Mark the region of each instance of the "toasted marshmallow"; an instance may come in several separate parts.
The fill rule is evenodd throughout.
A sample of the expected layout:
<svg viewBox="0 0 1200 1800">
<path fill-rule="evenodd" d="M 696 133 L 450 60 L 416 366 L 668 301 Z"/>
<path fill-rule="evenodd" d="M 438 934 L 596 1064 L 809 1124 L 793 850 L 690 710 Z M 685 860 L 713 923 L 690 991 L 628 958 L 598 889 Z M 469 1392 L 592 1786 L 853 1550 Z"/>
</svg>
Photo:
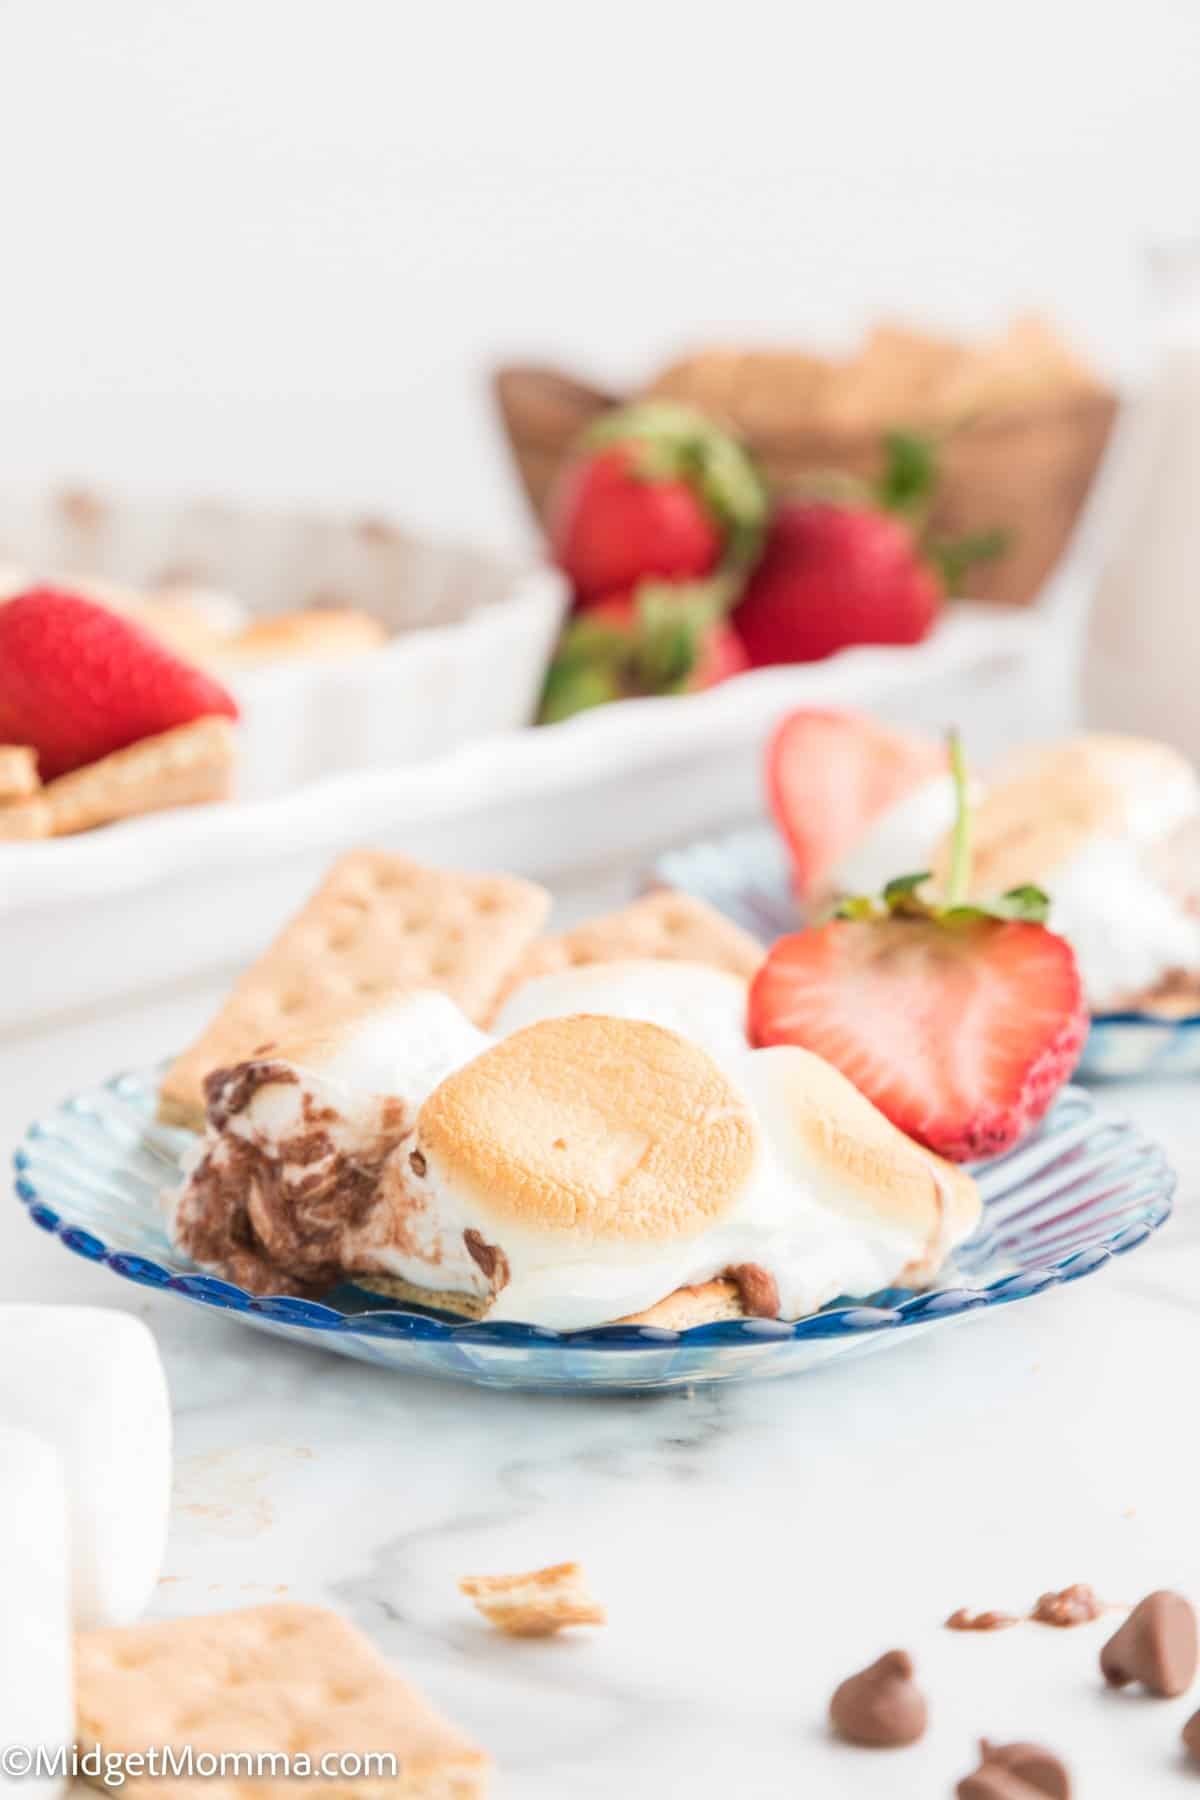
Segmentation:
<svg viewBox="0 0 1200 1800">
<path fill-rule="evenodd" d="M 873 894 L 881 891 L 895 876 L 928 868 L 932 850 L 951 827 L 955 816 L 954 782 L 948 772 L 918 784 L 872 821 L 863 835 L 829 872 L 825 884 L 831 894 Z"/>
<path fill-rule="evenodd" d="M 974 1179 L 902 1134 L 847 1078 L 820 1057 L 798 1047 L 780 1046 L 752 1052 L 746 1078 L 763 1128 L 792 1190 L 809 1198 L 831 1224 L 835 1219 L 863 1259 L 861 1271 L 842 1277 L 834 1291 L 869 1292 L 898 1278 L 920 1279 L 932 1273 L 978 1224 L 982 1205 Z"/>
<path fill-rule="evenodd" d="M 676 1034 L 640 1021 L 574 1016 L 526 1027 L 441 1085 L 421 1109 L 416 1132 L 418 1164 L 437 1211 L 467 1219 L 485 1247 L 496 1290 L 488 1315 L 575 1330 L 637 1312 L 671 1292 L 730 1273 L 741 1288 L 745 1310 L 798 1318 L 842 1292 L 863 1293 L 936 1267 L 979 1219 L 976 1184 L 908 1140 L 836 1071 L 801 1049 L 745 1051 L 740 1082 Z"/>
<path fill-rule="evenodd" d="M 1170 841 L 1200 816 L 1200 783 L 1187 761 L 1167 746 L 1117 735 L 1082 736 L 1021 754 L 995 777 L 975 818 L 973 891 L 985 899 L 1027 882 L 1044 887 L 1051 897 L 1050 926 L 1072 942 L 1093 1012 L 1134 1004 L 1173 972 L 1200 970 L 1200 893 L 1169 879 Z M 948 863 L 948 844 L 943 843 L 934 867 L 943 872 Z"/>
<path fill-rule="evenodd" d="M 504 1003 L 492 1024 L 498 1037 L 543 1020 L 585 1013 L 643 1020 L 673 1030 L 708 1051 L 718 1062 L 746 1053 L 747 980 L 730 972 L 699 963 L 638 959 L 579 966 L 527 980 Z"/>
<path fill-rule="evenodd" d="M 335 1031 L 282 1041 L 270 1053 L 275 1057 L 319 1076 L 326 1084 L 338 1084 L 351 1095 L 365 1093 L 398 1097 L 415 1109 L 447 1074 L 489 1046 L 494 1039 L 475 1026 L 449 996 L 439 990 L 410 991 L 362 1008 Z"/>
<path fill-rule="evenodd" d="M 747 1312 L 798 1317 L 840 1293 L 863 1293 L 936 1267 L 979 1218 L 975 1183 L 905 1138 L 835 1070 L 801 1049 L 750 1050 L 741 1027 L 744 983 L 704 968 L 689 1001 L 686 966 L 648 965 L 662 984 L 647 983 L 646 1010 L 671 1011 L 708 1035 L 714 1051 L 654 1020 L 595 1012 L 541 1018 L 495 1041 L 473 1027 L 446 996 L 421 993 L 385 1003 L 330 1038 L 282 1046 L 209 1080 L 209 1129 L 175 1206 L 175 1238 L 197 1261 L 260 1290 L 320 1291 L 342 1277 L 472 1315 L 578 1330 L 640 1312 L 678 1289 L 732 1276 Z M 610 1003 L 636 1008 L 637 963 L 573 972 L 594 999 L 593 977 L 608 973 Z M 532 982 L 509 1002 L 511 1014 L 570 999 L 565 976 Z"/>
</svg>

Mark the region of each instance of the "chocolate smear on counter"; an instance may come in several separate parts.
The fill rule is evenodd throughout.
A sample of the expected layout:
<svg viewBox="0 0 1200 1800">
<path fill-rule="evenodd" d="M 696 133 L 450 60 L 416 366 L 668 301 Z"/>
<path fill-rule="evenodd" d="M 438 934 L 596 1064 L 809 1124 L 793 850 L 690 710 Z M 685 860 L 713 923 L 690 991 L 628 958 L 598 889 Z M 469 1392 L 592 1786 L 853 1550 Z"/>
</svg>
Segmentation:
<svg viewBox="0 0 1200 1800">
<path fill-rule="evenodd" d="M 1069 1586 L 1059 1591 L 1050 1591 L 1040 1596 L 1030 1616 L 1032 1621 L 1063 1629 L 1090 1623 L 1101 1616 L 1106 1608 L 1089 1585 L 1080 1583 Z"/>
<path fill-rule="evenodd" d="M 956 1791 L 959 1800 L 1071 1800 L 1071 1784 L 1069 1772 L 1057 1756 L 1040 1746 L 1024 1743 L 996 1746 L 984 1739 L 980 1746 L 980 1768 L 959 1782 Z"/>
<path fill-rule="evenodd" d="M 964 1632 L 990 1632 L 1006 1629 L 1022 1622 L 1022 1616 L 995 1611 L 972 1612 L 965 1608 L 959 1608 L 946 1619 L 945 1628 L 953 1631 Z"/>
<path fill-rule="evenodd" d="M 1063 1629 L 1090 1623 L 1102 1615 L 1106 1608 L 1088 1584 L 1075 1584 L 1062 1590 L 1043 1593 L 1029 1614 L 1015 1615 L 997 1611 L 974 1612 L 964 1607 L 957 1609 L 945 1622 L 945 1628 L 961 1632 L 986 1632 L 1005 1629 L 1025 1621 L 1036 1622 Z"/>
<path fill-rule="evenodd" d="M 835 1691 L 830 1704 L 830 1721 L 835 1732 L 849 1743 L 874 1748 L 900 1747 L 914 1743 L 925 1733 L 928 1713 L 925 1698 L 915 1683 L 912 1659 L 906 1651 L 892 1650 L 866 1669 L 844 1680 Z"/>
<path fill-rule="evenodd" d="M 1137 1682 L 1157 1697 L 1174 1698 L 1188 1690 L 1195 1676 L 1198 1656 L 1197 1620 L 1194 1610 L 1184 1595 L 1161 1589 L 1144 1598 L 1100 1651 L 1100 1668 L 1106 1682 L 1119 1688 Z"/>
</svg>

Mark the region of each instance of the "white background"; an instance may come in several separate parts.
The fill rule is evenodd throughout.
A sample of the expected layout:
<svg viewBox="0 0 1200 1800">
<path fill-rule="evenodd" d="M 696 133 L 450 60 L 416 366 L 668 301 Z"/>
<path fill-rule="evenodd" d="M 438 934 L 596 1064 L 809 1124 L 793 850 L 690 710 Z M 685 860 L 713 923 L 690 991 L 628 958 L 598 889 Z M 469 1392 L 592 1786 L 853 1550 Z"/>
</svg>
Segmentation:
<svg viewBox="0 0 1200 1800">
<path fill-rule="evenodd" d="M 240 0 L 10 0 L 0 8 L 0 181 L 3 191 L 0 482 L 78 476 L 134 487 L 386 505 L 416 523 L 502 541 L 523 527 L 485 394 L 486 369 L 508 355 L 561 358 L 603 377 L 632 378 L 688 341 L 723 333 L 840 342 L 881 309 L 983 328 L 1022 304 L 1048 304 L 1106 364 L 1129 368 L 1140 345 L 1138 251 L 1149 231 L 1200 220 L 1200 10 L 1192 0 L 1007 0 L 1003 6 L 932 0 L 883 5 L 730 0 L 726 5 L 429 1 L 426 5 Z"/>
</svg>

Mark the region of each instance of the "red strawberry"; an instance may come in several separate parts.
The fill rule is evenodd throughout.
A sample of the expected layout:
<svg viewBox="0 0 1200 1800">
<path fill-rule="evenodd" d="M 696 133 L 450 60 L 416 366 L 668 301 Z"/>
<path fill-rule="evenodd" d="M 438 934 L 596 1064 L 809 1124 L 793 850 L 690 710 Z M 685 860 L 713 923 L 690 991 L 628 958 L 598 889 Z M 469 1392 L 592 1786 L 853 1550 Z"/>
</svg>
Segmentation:
<svg viewBox="0 0 1200 1800">
<path fill-rule="evenodd" d="M 855 644 L 915 644 L 930 634 L 941 611 L 944 596 L 940 575 L 923 559 L 909 526 L 901 519 L 873 508 L 828 502 L 781 504 L 771 525 L 762 559 L 752 574 L 734 615 L 754 665 L 814 661 Z"/>
<path fill-rule="evenodd" d="M 651 482 L 638 472 L 637 452 L 631 447 L 618 445 L 569 466 L 555 492 L 549 526 L 553 556 L 572 580 L 582 603 L 649 576 L 681 580 L 708 575 L 721 558 L 722 538 L 716 524 L 686 481 L 678 478 Z"/>
<path fill-rule="evenodd" d="M 725 680 L 749 667 L 744 648 L 721 611 L 720 595 L 702 584 L 673 586 L 646 582 L 633 593 L 609 596 L 586 609 L 567 629 L 550 670 L 541 710 L 542 722 L 554 722 L 593 705 L 632 696 L 696 692 Z"/>
<path fill-rule="evenodd" d="M 41 777 L 46 781 L 138 741 L 207 715 L 238 716 L 234 700 L 218 682 L 172 653 L 147 632 L 104 606 L 64 591 L 45 588 L 31 590 L 0 604 L 0 742 L 32 745 L 38 752 Z"/>
<path fill-rule="evenodd" d="M 567 465 L 550 499 L 548 529 L 553 556 L 572 580 L 581 605 L 630 588 L 646 577 L 681 582 L 707 576 L 726 560 L 744 563 L 757 547 L 766 510 L 765 493 L 748 459 L 733 439 L 690 410 L 659 402 L 625 409 L 605 418 L 585 437 L 582 455 Z"/>
<path fill-rule="evenodd" d="M 990 910 L 959 904 L 967 882 L 965 771 L 953 746 L 960 810 L 948 904 L 940 909 L 916 898 L 923 875 L 902 878 L 887 888 L 881 902 L 853 900 L 828 924 L 780 939 L 750 987 L 749 1034 L 755 1045 L 798 1044 L 820 1055 L 840 1070 L 902 1130 L 942 1155 L 958 1162 L 998 1154 L 1012 1146 L 1042 1116 L 1078 1061 L 1089 1025 L 1082 984 L 1072 948 L 1040 922 L 1049 903 L 1037 889 L 1017 889 Z"/>
<path fill-rule="evenodd" d="M 827 874 L 863 836 L 872 822 L 910 791 L 946 770 L 945 746 L 917 734 L 896 729 L 850 711 L 800 709 L 786 716 L 775 729 L 767 749 L 767 784 L 770 807 L 791 851 L 796 891 L 804 899 L 819 891 Z"/>
<path fill-rule="evenodd" d="M 761 560 L 750 578 L 735 617 L 754 664 L 816 661 L 847 647 L 864 644 L 912 644 L 927 637 L 938 620 L 946 592 L 955 593 L 970 564 L 996 556 L 1007 546 L 1004 532 L 982 532 L 951 542 L 930 537 L 926 526 L 939 475 L 938 447 L 933 441 L 906 433 L 890 433 L 884 439 L 885 467 L 873 488 L 841 477 L 836 484 L 841 498 L 794 499 L 777 510 Z"/>
</svg>

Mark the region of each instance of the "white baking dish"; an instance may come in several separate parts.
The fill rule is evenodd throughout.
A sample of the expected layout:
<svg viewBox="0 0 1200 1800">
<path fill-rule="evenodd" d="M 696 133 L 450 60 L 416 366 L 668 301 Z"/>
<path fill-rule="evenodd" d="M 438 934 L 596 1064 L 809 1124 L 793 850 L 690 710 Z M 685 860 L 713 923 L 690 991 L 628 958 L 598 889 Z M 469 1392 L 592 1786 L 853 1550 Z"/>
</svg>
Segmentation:
<svg viewBox="0 0 1200 1800">
<path fill-rule="evenodd" d="M 1052 612 L 959 607 L 920 649 L 861 649 L 819 664 L 758 670 L 698 696 L 625 702 L 587 713 L 556 727 L 505 733 L 414 767 L 341 773 L 284 796 L 154 816 L 55 843 L 0 845 L 0 1028 L 243 962 L 261 947 L 336 853 L 357 843 L 379 844 L 450 865 L 506 868 L 541 878 L 578 879 L 750 817 L 761 809 L 761 748 L 776 717 L 795 704 L 862 706 L 901 720 L 963 724 L 981 755 L 1012 738 L 1063 728 L 1069 702 L 1066 667 Z"/>
<path fill-rule="evenodd" d="M 0 495 L 0 565 L 40 576 L 90 579 L 136 589 L 183 581 L 230 595 L 255 615 L 270 615 L 318 604 L 357 607 L 377 617 L 394 635 L 383 647 L 330 661 L 281 663 L 226 677 L 242 708 L 240 788 L 247 797 L 278 795 L 339 771 L 399 764 L 442 754 L 473 738 L 525 725 L 533 716 L 566 601 L 565 582 L 549 567 L 416 538 L 379 518 L 354 519 L 215 504 L 138 503 L 75 491 L 30 499 Z"/>
</svg>

